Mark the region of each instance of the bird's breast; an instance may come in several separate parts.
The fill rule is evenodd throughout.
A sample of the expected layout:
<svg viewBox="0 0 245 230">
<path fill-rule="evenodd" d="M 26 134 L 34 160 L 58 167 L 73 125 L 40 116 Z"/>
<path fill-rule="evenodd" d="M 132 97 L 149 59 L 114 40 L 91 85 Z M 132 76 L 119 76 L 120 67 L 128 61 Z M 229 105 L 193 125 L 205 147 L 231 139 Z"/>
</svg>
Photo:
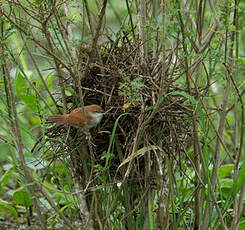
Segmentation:
<svg viewBox="0 0 245 230">
<path fill-rule="evenodd" d="M 97 126 L 100 122 L 102 120 L 103 114 L 93 114 L 91 113 L 89 117 L 92 118 L 89 120 L 91 121 L 86 124 L 91 128 Z"/>
</svg>

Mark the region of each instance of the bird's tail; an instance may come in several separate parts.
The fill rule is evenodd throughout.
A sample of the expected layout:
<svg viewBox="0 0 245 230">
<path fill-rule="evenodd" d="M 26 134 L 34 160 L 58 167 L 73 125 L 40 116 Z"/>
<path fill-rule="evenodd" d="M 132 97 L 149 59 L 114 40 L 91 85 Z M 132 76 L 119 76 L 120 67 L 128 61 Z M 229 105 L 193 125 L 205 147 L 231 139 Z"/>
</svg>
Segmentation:
<svg viewBox="0 0 245 230">
<path fill-rule="evenodd" d="M 53 115 L 47 118 L 46 121 L 48 123 L 57 123 L 54 125 L 65 125 L 67 120 L 67 116 L 69 115 L 65 114 L 63 115 Z"/>
</svg>

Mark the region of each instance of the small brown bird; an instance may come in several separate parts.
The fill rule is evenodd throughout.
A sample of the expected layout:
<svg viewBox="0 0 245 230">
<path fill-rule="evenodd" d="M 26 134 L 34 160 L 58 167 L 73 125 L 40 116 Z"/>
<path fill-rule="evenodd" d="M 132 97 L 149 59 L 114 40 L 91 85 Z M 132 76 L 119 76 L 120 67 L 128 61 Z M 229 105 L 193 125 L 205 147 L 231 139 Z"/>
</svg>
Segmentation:
<svg viewBox="0 0 245 230">
<path fill-rule="evenodd" d="M 87 106 L 84 106 L 84 115 L 86 116 L 86 120 L 83 115 L 82 108 L 77 108 L 73 110 L 68 114 L 58 115 L 53 115 L 47 118 L 46 122 L 49 123 L 55 123 L 56 126 L 69 125 L 78 128 L 82 128 L 86 130 L 88 130 L 98 125 L 100 122 L 103 116 L 103 112 L 102 108 L 98 105 L 91 105 Z"/>
</svg>

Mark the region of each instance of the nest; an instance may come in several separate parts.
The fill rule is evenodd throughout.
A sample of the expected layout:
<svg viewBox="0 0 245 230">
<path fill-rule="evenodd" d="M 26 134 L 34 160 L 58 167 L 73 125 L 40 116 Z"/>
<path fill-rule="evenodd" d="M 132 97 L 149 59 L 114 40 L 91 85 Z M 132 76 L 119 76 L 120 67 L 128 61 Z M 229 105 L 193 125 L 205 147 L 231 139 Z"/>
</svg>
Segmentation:
<svg viewBox="0 0 245 230">
<path fill-rule="evenodd" d="M 116 146 L 109 151 L 114 155 L 110 167 L 111 173 L 115 172 L 124 159 L 132 154 L 134 142 L 138 131 L 151 114 L 157 101 L 162 73 L 161 68 L 161 63 L 149 57 L 146 63 L 142 63 L 141 53 L 140 49 L 142 45 L 136 44 L 126 33 L 121 39 L 116 42 L 108 42 L 98 49 L 99 54 L 95 60 L 90 64 L 87 78 L 82 80 L 81 84 L 82 86 L 85 105 L 96 104 L 100 105 L 107 112 L 102 121 L 96 128 L 91 129 L 91 133 L 93 145 L 93 160 L 95 164 L 105 165 L 106 157 L 103 158 L 108 151 L 110 138 L 116 139 Z M 187 98 L 181 94 L 173 93 L 177 91 L 180 92 L 186 90 L 178 88 L 177 84 L 180 74 L 177 66 L 173 64 L 171 54 L 167 58 L 167 70 L 165 74 L 166 81 L 164 85 L 164 95 L 156 113 L 149 123 L 144 128 L 142 138 L 139 142 L 138 149 L 148 145 L 152 145 L 160 146 L 168 155 L 181 156 L 190 139 L 191 133 L 190 131 L 191 125 L 189 118 L 191 113 L 186 103 Z M 53 138 L 50 141 L 51 145 L 61 145 L 61 142 L 53 141 L 59 136 L 63 136 L 63 141 L 67 134 L 67 128 L 60 127 L 46 132 L 47 136 Z M 69 131 L 73 141 L 73 146 L 78 146 L 83 145 L 88 141 L 75 128 L 71 128 Z M 112 132 L 116 119 L 118 119 L 115 135 L 112 138 Z M 81 173 L 81 164 L 76 164 L 75 171 Z M 81 65 L 83 70 L 86 68 L 86 62 Z M 77 107 L 74 103 L 70 109 L 72 110 Z M 67 100 L 74 101 L 70 96 Z"/>
</svg>

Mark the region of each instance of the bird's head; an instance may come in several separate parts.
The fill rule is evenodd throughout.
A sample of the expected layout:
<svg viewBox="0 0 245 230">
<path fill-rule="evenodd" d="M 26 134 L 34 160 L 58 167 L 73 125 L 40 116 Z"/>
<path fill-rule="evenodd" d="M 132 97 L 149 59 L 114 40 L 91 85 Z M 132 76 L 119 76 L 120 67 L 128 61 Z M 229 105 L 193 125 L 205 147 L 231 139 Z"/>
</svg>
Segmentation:
<svg viewBox="0 0 245 230">
<path fill-rule="evenodd" d="M 85 113 L 88 114 L 89 117 L 91 117 L 90 121 L 88 125 L 91 127 L 93 127 L 100 123 L 100 120 L 101 122 L 103 116 L 103 112 L 102 108 L 98 105 L 88 105 L 90 106 L 85 106 L 85 111 L 86 109 Z"/>
</svg>

